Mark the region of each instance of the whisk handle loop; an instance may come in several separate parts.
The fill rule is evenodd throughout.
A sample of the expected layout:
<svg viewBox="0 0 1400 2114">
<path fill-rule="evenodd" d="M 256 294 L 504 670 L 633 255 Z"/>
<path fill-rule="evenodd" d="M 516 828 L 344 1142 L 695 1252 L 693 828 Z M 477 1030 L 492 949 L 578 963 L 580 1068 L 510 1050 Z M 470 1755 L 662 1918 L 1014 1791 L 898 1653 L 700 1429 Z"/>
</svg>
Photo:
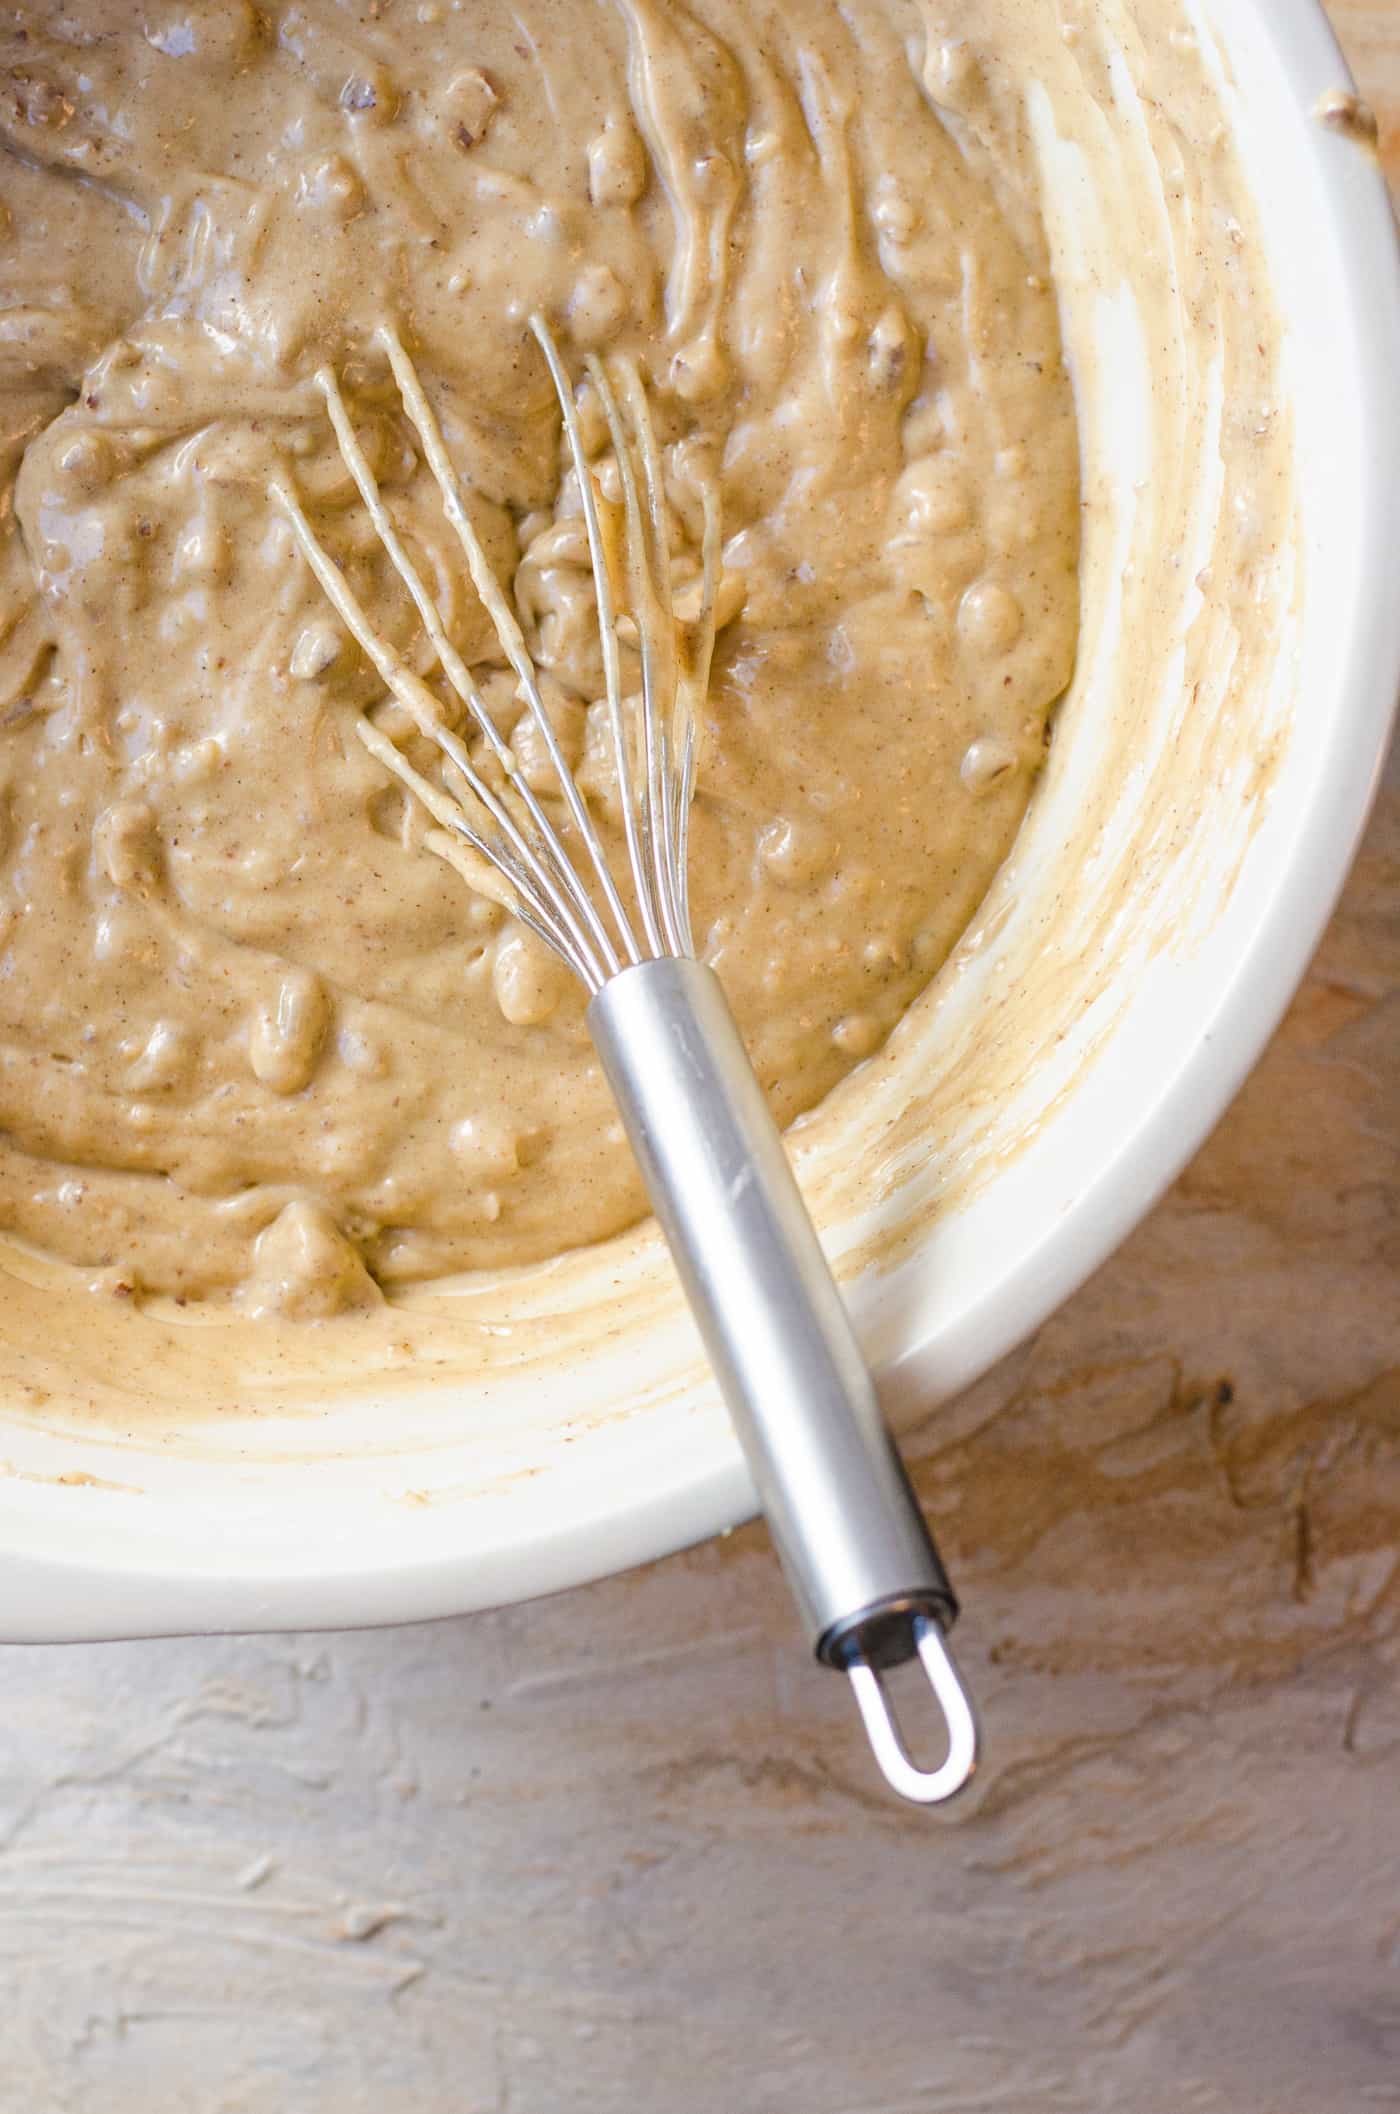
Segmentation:
<svg viewBox="0 0 1400 2114">
<path fill-rule="evenodd" d="M 905 1796 L 935 1804 L 970 1778 L 976 1759 L 975 1721 L 942 1638 L 957 1614 L 956 1600 L 881 1414 L 875 1386 L 718 980 L 708 967 L 688 959 L 666 959 L 628 968 L 608 981 L 589 1004 L 589 1027 L 742 1446 L 777 1549 L 817 1657 L 848 1673 L 886 1778 Z M 891 1716 L 881 1673 L 915 1657 L 922 1663 L 944 1717 L 950 1751 L 940 1769 L 922 1772 L 912 1765 Z"/>
</svg>

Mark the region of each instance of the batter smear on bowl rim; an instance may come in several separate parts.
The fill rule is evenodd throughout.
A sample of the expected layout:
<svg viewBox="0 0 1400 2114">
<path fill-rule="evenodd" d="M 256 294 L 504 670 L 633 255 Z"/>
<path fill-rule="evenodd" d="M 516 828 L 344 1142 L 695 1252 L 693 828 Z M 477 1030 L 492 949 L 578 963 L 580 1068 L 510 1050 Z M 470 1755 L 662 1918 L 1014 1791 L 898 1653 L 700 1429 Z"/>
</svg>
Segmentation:
<svg viewBox="0 0 1400 2114">
<path fill-rule="evenodd" d="M 0 823 L 0 1227 L 114 1286 L 320 1316 L 453 1271 L 531 1261 L 623 1228 L 644 1206 L 568 973 L 486 893 L 475 896 L 419 847 L 424 823 L 352 734 L 363 709 L 412 755 L 400 714 L 326 605 L 269 493 L 285 477 L 357 592 L 424 673 L 433 656 L 340 460 L 314 376 L 333 368 L 398 527 L 446 612 L 453 642 L 506 730 L 524 712 L 374 338 L 390 321 L 413 351 L 498 575 L 510 584 L 561 743 L 605 832 L 618 827 L 580 497 L 529 314 L 547 314 L 572 364 L 604 348 L 640 361 L 664 445 L 678 607 L 698 593 L 704 493 L 718 494 L 725 531 L 719 634 L 690 848 L 696 941 L 721 976 L 780 1117 L 805 1111 L 879 1044 L 949 953 L 1014 837 L 1075 652 L 1078 492 L 1075 420 L 1041 234 L 1015 139 L 940 109 L 940 82 L 956 74 L 958 111 L 979 110 L 975 54 L 931 8 L 874 0 L 841 14 L 821 0 L 536 6 L 144 5 L 43 0 L 8 12 L 0 42 Z M 578 399 L 600 491 L 617 481 L 599 405 Z M 543 798 L 556 789 L 522 726 L 516 753 Z"/>
</svg>

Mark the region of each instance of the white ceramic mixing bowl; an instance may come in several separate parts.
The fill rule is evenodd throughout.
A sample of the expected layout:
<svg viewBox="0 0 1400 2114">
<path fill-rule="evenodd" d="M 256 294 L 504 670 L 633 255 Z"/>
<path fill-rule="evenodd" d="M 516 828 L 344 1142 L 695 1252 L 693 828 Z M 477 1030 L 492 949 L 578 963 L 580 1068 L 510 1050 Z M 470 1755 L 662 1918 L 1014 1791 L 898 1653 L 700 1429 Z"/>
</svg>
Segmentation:
<svg viewBox="0 0 1400 2114">
<path fill-rule="evenodd" d="M 1318 121 L 1319 104 L 1349 80 L 1315 0 L 1205 0 L 1191 17 L 1216 79 L 1287 328 L 1275 416 L 1287 421 L 1297 530 L 1245 640 L 1223 618 L 1213 675 L 1188 698 L 1183 640 L 1213 592 L 1207 564 L 1214 512 L 1249 513 L 1249 475 L 1219 469 L 1232 406 L 1209 344 L 1170 348 L 1142 330 L 1141 253 L 1160 239 L 1159 273 L 1187 275 L 1175 181 L 1159 182 L 1154 112 L 1125 67 L 1113 76 L 1114 116 L 1144 201 L 1135 229 L 1114 216 L 1112 163 L 1084 157 L 1048 94 L 1031 98 L 1086 450 L 1086 646 L 1049 769 L 1015 854 L 963 950 L 890 1050 L 800 1131 L 799 1162 L 899 1418 L 923 1410 L 983 1372 L 1071 1292 L 1145 1213 L 1223 1111 L 1282 1013 L 1335 901 L 1365 817 L 1400 677 L 1400 274 L 1384 183 L 1366 144 Z M 435 1369 L 405 1352 L 327 1402 L 285 1346 L 214 1421 L 181 1418 L 179 1374 L 198 1367 L 198 1328 L 116 1340 L 135 1375 L 148 1359 L 161 1415 L 112 1427 L 83 1422 L 84 1375 L 95 1361 L 81 1303 L 56 1301 L 35 1322 L 71 1346 L 72 1396 L 8 1409 L 0 1424 L 0 1635 L 14 1639 L 387 1622 L 465 1610 L 566 1586 L 676 1549 L 750 1513 L 752 1492 L 652 1233 L 459 1298 L 449 1311 L 471 1356 Z M 1180 639 L 1141 628 L 1157 569 L 1179 581 Z M 1206 184 L 1195 225 L 1224 244 L 1230 213 Z"/>
</svg>

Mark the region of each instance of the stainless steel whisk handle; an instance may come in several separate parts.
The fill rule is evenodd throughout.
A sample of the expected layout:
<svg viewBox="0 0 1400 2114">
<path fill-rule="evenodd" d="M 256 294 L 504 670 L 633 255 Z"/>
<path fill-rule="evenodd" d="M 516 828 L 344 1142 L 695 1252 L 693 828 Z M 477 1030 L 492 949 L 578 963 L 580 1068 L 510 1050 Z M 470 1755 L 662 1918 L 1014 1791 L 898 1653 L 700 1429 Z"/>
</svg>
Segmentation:
<svg viewBox="0 0 1400 2114">
<path fill-rule="evenodd" d="M 607 981 L 588 1006 L 590 1030 L 748 1462 L 781 1561 L 818 1658 L 849 1675 L 878 1762 L 894 1790 L 921 1803 L 942 1803 L 968 1783 L 978 1760 L 975 1718 L 944 1639 L 958 1606 L 881 1414 L 875 1387 L 719 982 L 707 967 L 689 959 L 664 959 L 627 968 Z M 898 1729 L 881 1676 L 887 1669 L 918 1657 L 943 1713 L 949 1752 L 933 1771 L 916 1767 Z"/>
</svg>

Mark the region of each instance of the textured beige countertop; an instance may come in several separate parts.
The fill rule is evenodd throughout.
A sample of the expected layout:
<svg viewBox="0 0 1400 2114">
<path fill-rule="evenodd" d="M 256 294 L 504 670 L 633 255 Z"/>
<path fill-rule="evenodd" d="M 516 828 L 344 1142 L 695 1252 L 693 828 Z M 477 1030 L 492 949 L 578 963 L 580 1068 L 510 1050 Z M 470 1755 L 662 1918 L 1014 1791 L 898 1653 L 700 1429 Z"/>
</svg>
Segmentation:
<svg viewBox="0 0 1400 2114">
<path fill-rule="evenodd" d="M 955 1826 L 898 1810 L 876 1792 L 843 1685 L 807 1666 L 759 1530 L 587 1592 L 477 1620 L 376 1635 L 0 1652 L 0 2114 L 892 2114 L 1355 2114 L 1400 2104 L 1400 771 L 1393 766 L 1362 857 L 1313 972 L 1271 1051 L 1214 1139 L 1150 1221 L 1060 1316 L 917 1441 L 918 1477 L 972 1609 L 963 1645 L 996 1745 L 982 1809 Z M 1400 177 L 1400 0 L 1336 6 Z"/>
</svg>

